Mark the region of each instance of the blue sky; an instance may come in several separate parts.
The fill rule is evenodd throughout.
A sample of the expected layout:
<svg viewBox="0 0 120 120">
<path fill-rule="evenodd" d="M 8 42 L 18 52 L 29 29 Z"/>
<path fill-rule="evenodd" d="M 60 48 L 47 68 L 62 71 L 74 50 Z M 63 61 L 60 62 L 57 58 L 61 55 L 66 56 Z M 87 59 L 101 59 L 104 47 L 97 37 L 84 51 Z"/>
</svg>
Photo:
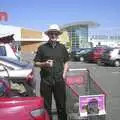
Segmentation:
<svg viewBox="0 0 120 120">
<path fill-rule="evenodd" d="M 120 0 L 6 0 L 2 1 L 2 0 L 0 2 L 0 11 L 4 11 L 8 13 L 9 17 L 7 22 L 0 22 L 0 23 L 12 25 L 19 26 L 36 29 L 40 30 L 44 30 L 47 29 L 48 25 L 56 23 L 57 24 L 61 25 L 78 21 L 94 21 L 102 25 L 100 26 L 103 27 L 119 27 L 120 25 L 120 17 L 119 13 L 120 9 L 119 4 L 120 6 Z"/>
</svg>

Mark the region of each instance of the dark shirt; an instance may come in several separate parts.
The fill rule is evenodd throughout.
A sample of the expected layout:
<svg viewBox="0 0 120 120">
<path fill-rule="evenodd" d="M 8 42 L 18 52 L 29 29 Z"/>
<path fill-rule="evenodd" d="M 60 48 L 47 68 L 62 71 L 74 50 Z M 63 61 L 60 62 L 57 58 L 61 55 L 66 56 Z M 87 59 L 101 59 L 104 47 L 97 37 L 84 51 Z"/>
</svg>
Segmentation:
<svg viewBox="0 0 120 120">
<path fill-rule="evenodd" d="M 38 50 L 34 59 L 35 62 L 43 62 L 47 60 L 52 59 L 53 61 L 53 66 L 49 68 L 41 68 L 41 80 L 42 78 L 49 82 L 59 81 L 61 80 L 64 68 L 64 63 L 68 61 L 69 60 L 69 56 L 67 51 L 64 45 L 59 43 L 60 42 L 56 42 L 56 44 L 53 48 L 53 45 L 49 42 L 47 43 L 46 43 L 42 45 L 38 48 Z"/>
</svg>

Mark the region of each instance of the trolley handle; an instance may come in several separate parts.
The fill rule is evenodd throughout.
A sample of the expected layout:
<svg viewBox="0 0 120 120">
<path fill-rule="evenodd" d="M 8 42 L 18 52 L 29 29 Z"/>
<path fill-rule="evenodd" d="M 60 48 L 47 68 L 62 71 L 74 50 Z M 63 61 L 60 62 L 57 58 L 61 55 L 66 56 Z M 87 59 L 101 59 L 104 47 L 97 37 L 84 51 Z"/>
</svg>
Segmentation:
<svg viewBox="0 0 120 120">
<path fill-rule="evenodd" d="M 86 68 L 72 68 L 74 69 L 70 68 L 68 72 L 71 71 L 90 71 Z"/>
</svg>

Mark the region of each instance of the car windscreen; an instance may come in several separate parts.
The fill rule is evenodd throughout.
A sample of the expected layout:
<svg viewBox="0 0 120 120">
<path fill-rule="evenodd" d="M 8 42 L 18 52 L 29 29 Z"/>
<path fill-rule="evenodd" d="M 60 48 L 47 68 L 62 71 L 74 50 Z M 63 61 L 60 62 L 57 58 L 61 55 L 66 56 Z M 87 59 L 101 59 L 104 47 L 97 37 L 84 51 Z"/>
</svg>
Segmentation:
<svg viewBox="0 0 120 120">
<path fill-rule="evenodd" d="M 87 53 L 91 51 L 93 49 L 88 48 L 87 49 L 81 50 L 80 53 Z"/>
<path fill-rule="evenodd" d="M 0 46 L 0 56 L 6 56 L 6 51 L 4 46 Z"/>
<path fill-rule="evenodd" d="M 104 53 L 104 54 L 109 53 L 111 52 L 109 51 L 113 51 L 113 48 L 109 48 L 105 50 Z"/>
</svg>

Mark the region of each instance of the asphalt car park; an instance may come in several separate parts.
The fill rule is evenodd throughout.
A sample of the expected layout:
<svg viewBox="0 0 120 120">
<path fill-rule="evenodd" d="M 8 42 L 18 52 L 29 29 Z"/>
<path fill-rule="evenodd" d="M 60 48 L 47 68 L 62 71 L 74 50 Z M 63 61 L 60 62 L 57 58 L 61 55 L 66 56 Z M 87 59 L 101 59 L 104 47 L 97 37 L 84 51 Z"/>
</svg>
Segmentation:
<svg viewBox="0 0 120 120">
<path fill-rule="evenodd" d="M 120 81 L 120 69 L 119 67 L 105 66 L 99 66 L 95 64 L 87 63 L 75 62 L 71 62 L 70 66 L 73 68 L 88 68 L 90 71 L 90 73 L 93 79 L 97 81 L 101 87 L 105 92 L 107 95 L 107 99 L 106 103 L 107 109 L 106 107 L 107 115 L 106 119 L 109 120 L 119 120 L 120 106 L 119 107 L 120 99 L 120 93 L 119 95 L 120 91 L 119 87 Z"/>
<path fill-rule="evenodd" d="M 70 62 L 70 68 L 86 68 L 90 70 L 90 73 L 93 79 L 97 81 L 102 89 L 104 90 L 107 96 L 106 106 L 106 110 L 107 114 L 106 120 L 119 120 L 120 106 L 119 107 L 120 99 L 120 93 L 119 95 L 120 91 L 119 87 L 120 81 L 120 69 L 119 67 L 105 66 L 98 66 L 97 64 L 91 63 L 75 62 Z M 38 83 L 36 87 L 36 91 L 38 95 L 39 93 L 39 87 L 40 81 L 39 70 L 40 69 L 36 68 L 36 76 L 35 74 L 36 82 Z M 55 103 L 53 100 L 53 108 L 55 108 Z"/>
<path fill-rule="evenodd" d="M 107 100 L 106 102 L 107 108 L 106 113 L 107 111 L 107 116 L 106 120 L 119 120 L 120 106 L 119 107 L 120 99 L 120 93 L 119 95 L 120 91 L 119 87 L 120 81 L 120 67 L 106 66 L 98 66 L 98 65 L 94 63 L 89 63 L 77 62 L 73 61 L 75 62 L 70 62 L 70 68 L 88 68 L 90 71 L 90 73 L 93 79 L 97 81 L 105 92 L 106 92 L 107 96 Z M 40 72 L 39 74 L 40 69 L 38 68 L 34 68 L 35 72 L 35 76 L 34 78 L 36 81 L 36 91 L 37 95 L 40 95 Z M 31 64 L 34 56 L 33 54 L 25 54 L 24 56 L 24 60 L 30 62 Z M 53 100 L 53 108 L 55 108 L 55 103 Z"/>
<path fill-rule="evenodd" d="M 119 78 L 120 80 L 120 69 L 119 67 L 105 66 L 98 66 L 97 64 L 91 63 L 75 62 L 70 62 L 70 68 L 86 68 L 90 70 L 90 73 L 93 79 L 96 80 L 105 92 L 107 94 L 106 109 L 107 115 L 106 120 L 119 120 L 120 106 L 119 107 L 120 99 L 120 91 L 119 86 L 120 82 Z M 40 75 L 39 73 L 40 69 L 38 68 L 34 68 L 34 76 L 35 74 L 34 78 L 36 82 L 36 93 L 39 97 L 40 93 Z M 29 63 L 32 63 L 34 56 L 33 54 L 26 54 L 23 56 L 24 60 L 22 61 L 25 61 Z M 55 108 L 55 103 L 53 100 L 53 104 L 52 107 Z M 54 120 L 56 120 L 56 116 L 54 116 Z"/>
</svg>

